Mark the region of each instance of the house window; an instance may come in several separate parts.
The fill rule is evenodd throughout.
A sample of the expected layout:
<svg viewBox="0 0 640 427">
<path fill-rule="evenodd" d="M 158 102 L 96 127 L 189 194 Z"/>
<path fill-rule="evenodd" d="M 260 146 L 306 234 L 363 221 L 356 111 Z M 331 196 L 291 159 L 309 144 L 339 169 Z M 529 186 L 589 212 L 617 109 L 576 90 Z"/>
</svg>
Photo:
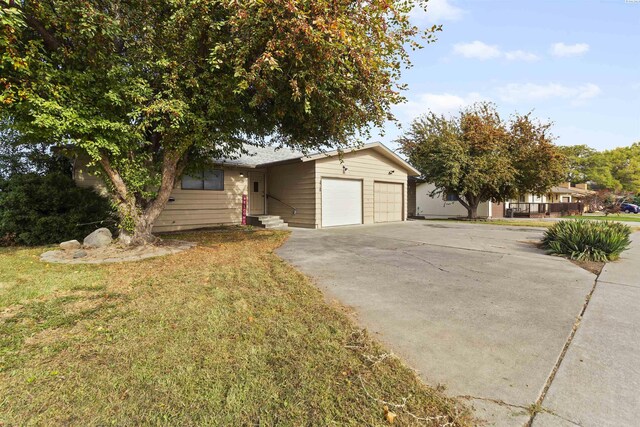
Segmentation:
<svg viewBox="0 0 640 427">
<path fill-rule="evenodd" d="M 446 197 L 446 201 L 458 201 L 458 195 L 454 194 L 447 194 Z"/>
<path fill-rule="evenodd" d="M 209 190 L 220 191 L 224 190 L 224 170 L 211 170 L 183 176 L 182 181 L 181 188 L 185 190 Z"/>
</svg>

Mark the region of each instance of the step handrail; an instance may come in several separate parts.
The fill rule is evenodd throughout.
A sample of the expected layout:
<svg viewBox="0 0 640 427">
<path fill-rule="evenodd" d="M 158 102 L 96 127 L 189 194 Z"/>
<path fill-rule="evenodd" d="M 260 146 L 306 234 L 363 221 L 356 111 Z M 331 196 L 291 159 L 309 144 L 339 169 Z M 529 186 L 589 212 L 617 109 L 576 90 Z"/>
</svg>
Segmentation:
<svg viewBox="0 0 640 427">
<path fill-rule="evenodd" d="M 292 214 L 295 215 L 297 214 L 297 209 L 291 205 L 270 194 L 267 194 L 267 198 L 270 198 L 275 200 L 279 202 L 292 209 Z"/>
</svg>

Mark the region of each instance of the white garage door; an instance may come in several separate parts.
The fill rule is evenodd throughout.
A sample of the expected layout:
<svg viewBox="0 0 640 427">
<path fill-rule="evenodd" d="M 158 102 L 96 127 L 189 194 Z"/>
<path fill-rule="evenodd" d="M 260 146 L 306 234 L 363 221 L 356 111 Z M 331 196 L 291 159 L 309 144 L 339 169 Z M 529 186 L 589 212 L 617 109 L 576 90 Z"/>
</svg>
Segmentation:
<svg viewBox="0 0 640 427">
<path fill-rule="evenodd" d="M 358 224 L 362 224 L 362 182 L 357 180 L 335 179 L 323 178 L 321 182 L 322 203 L 321 207 L 322 213 L 322 227 Z"/>
<path fill-rule="evenodd" d="M 403 221 L 403 184 L 397 183 L 374 182 L 374 222 L 382 222 Z"/>
</svg>

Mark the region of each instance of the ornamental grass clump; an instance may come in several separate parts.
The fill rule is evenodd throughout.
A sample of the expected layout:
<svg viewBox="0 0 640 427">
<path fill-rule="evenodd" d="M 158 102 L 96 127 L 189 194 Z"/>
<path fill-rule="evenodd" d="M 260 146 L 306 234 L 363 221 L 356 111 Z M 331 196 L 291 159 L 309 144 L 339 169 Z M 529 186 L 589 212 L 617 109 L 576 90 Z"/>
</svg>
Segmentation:
<svg viewBox="0 0 640 427">
<path fill-rule="evenodd" d="M 610 221 L 592 221 L 579 219 L 575 220 L 560 221 L 547 229 L 542 241 L 543 247 L 551 254 L 567 257 L 571 260 L 605 262 L 617 259 L 623 251 L 627 249 L 630 244 L 631 227 L 623 224 Z"/>
</svg>

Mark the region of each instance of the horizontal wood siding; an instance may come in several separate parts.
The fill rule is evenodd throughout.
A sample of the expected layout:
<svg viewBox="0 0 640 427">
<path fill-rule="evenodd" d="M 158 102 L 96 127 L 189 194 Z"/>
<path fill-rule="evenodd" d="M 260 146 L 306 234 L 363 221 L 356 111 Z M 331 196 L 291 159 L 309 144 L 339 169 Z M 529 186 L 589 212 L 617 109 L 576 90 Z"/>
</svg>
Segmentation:
<svg viewBox="0 0 640 427">
<path fill-rule="evenodd" d="M 406 218 L 406 192 L 407 172 L 395 163 L 370 149 L 344 154 L 342 164 L 337 156 L 316 160 L 316 201 L 316 216 L 320 222 L 322 212 L 321 201 L 321 178 L 338 178 L 359 179 L 363 180 L 363 224 L 370 224 L 374 223 L 374 182 L 386 182 L 403 184 L 403 208 L 402 219 Z M 343 166 L 348 169 L 343 172 Z M 392 174 L 388 173 L 393 170 Z"/>
<path fill-rule="evenodd" d="M 247 193 L 248 187 L 247 172 L 236 169 L 224 169 L 224 190 L 220 191 L 206 190 L 182 190 L 180 181 L 176 185 L 171 195 L 176 201 L 169 202 L 154 224 L 153 231 L 157 232 L 185 230 L 219 225 L 240 224 L 242 220 L 242 195 Z M 239 176 L 243 173 L 244 177 Z"/>
<path fill-rule="evenodd" d="M 87 188 L 94 188 L 98 193 L 107 196 L 107 190 L 102 180 L 95 175 L 96 167 L 94 166 L 87 166 L 91 159 L 86 155 L 80 155 L 73 161 L 73 179 L 78 187 Z"/>
<path fill-rule="evenodd" d="M 157 232 L 185 230 L 219 225 L 240 224 L 242 219 L 242 195 L 247 193 L 248 186 L 247 171 L 224 168 L 224 191 L 194 190 L 182 190 L 179 179 L 171 195 L 176 201 L 169 202 L 154 224 L 153 231 Z M 89 157 L 79 157 L 74 164 L 74 180 L 78 186 L 87 188 L 92 187 L 102 192 L 106 191 L 102 180 L 91 173 L 96 169 L 86 166 Z M 244 177 L 239 176 L 243 173 Z"/>
<path fill-rule="evenodd" d="M 272 198 L 267 198 L 267 211 L 269 215 L 278 215 L 291 226 L 313 228 L 317 226 L 316 215 L 315 178 L 315 169 L 314 162 L 301 162 L 270 167 L 267 171 L 267 193 L 296 209 L 296 214 L 294 215 L 292 209 L 284 204 Z"/>
</svg>

